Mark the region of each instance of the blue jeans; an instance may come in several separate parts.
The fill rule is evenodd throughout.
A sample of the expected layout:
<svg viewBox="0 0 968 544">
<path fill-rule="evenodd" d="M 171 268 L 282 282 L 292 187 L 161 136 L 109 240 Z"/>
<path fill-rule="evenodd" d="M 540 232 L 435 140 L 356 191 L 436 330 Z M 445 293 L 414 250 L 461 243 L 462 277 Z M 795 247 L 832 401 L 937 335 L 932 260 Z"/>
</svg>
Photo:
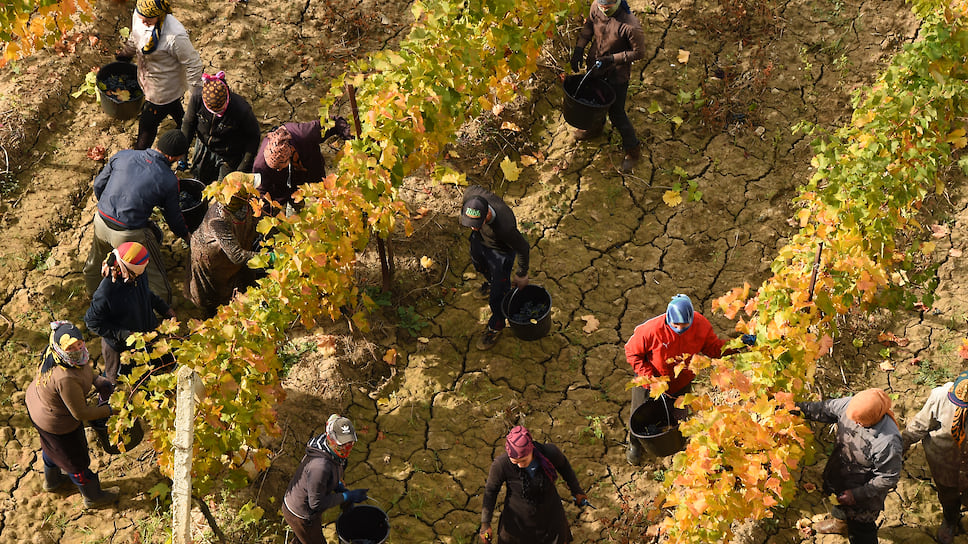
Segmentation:
<svg viewBox="0 0 968 544">
<path fill-rule="evenodd" d="M 484 246 L 481 234 L 473 230 L 470 236 L 470 255 L 472 263 L 476 271 L 484 276 L 486 281 L 490 284 L 489 305 L 491 309 L 492 315 L 488 322 L 488 327 L 493 330 L 502 330 L 506 325 L 506 317 L 501 306 L 503 300 L 511 285 L 510 280 L 515 257 L 514 253 L 507 253 Z"/>
</svg>

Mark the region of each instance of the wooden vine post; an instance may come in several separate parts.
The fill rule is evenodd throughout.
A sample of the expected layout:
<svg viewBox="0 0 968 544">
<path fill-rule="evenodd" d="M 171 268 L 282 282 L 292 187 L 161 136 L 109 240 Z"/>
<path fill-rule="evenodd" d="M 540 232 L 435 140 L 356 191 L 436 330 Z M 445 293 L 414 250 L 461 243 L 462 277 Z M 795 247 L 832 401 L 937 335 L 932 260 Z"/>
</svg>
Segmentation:
<svg viewBox="0 0 968 544">
<path fill-rule="evenodd" d="M 393 253 L 389 238 L 385 242 L 383 238 L 378 236 L 377 239 L 377 246 L 381 267 L 382 285 L 383 291 L 389 292 L 391 288 L 393 272 Z M 362 129 L 356 97 L 355 87 L 351 84 L 347 83 L 344 88 L 349 99 L 353 118 L 356 137 L 360 138 L 362 134 Z"/>
<path fill-rule="evenodd" d="M 192 465 L 194 418 L 198 392 L 202 386 L 198 375 L 190 366 L 180 366 L 177 375 L 175 434 L 173 442 L 174 453 L 172 495 L 173 529 L 172 538 L 173 544 L 190 544 L 192 540 L 191 533 L 192 475 Z"/>
</svg>

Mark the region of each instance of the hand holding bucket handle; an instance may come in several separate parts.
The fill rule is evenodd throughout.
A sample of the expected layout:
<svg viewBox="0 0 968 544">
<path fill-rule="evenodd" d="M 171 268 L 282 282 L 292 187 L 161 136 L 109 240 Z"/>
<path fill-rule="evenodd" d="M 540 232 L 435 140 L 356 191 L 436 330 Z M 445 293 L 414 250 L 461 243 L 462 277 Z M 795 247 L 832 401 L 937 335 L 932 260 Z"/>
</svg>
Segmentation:
<svg viewBox="0 0 968 544">
<path fill-rule="evenodd" d="M 479 535 L 480 539 L 483 544 L 490 544 L 492 540 L 493 534 L 492 528 L 488 525 L 486 526 L 482 526 Z"/>
<path fill-rule="evenodd" d="M 511 282 L 515 289 L 522 289 L 529 284 L 529 278 L 526 272 L 525 274 L 521 275 L 516 274 L 512 277 Z"/>
</svg>

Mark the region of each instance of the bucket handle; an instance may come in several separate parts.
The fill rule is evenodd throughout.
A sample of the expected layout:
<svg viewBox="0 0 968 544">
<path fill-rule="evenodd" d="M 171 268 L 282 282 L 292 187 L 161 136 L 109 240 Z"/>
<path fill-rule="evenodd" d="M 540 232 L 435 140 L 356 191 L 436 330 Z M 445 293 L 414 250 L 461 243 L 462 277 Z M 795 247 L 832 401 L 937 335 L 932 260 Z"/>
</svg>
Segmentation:
<svg viewBox="0 0 968 544">
<path fill-rule="evenodd" d="M 663 401 L 662 403 L 667 417 L 667 423 L 669 427 L 673 426 L 673 423 L 671 419 L 671 416 L 668 405 L 668 401 L 670 400 L 674 403 L 674 397 L 670 396 L 665 393 L 662 393 L 661 397 Z"/>
<path fill-rule="evenodd" d="M 510 303 L 514 296 L 519 290 L 517 287 L 512 287 L 512 289 L 507 292 L 503 298 L 501 304 L 501 309 L 503 314 L 506 319 L 510 319 L 509 313 Z"/>
</svg>

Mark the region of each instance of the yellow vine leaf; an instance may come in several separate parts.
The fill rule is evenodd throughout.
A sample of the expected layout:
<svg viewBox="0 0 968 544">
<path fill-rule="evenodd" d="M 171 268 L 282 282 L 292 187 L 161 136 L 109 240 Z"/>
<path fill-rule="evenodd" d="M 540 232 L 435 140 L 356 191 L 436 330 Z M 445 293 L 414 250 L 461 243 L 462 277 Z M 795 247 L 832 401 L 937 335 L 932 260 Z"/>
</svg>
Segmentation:
<svg viewBox="0 0 968 544">
<path fill-rule="evenodd" d="M 675 207 L 682 203 L 682 196 L 680 192 L 671 190 L 667 190 L 663 195 L 663 201 L 670 207 Z"/>
<path fill-rule="evenodd" d="M 521 170 L 514 161 L 507 157 L 505 157 L 500 164 L 500 166 L 507 180 L 512 182 L 518 180 Z"/>
<path fill-rule="evenodd" d="M 962 128 L 958 128 L 949 133 L 946 138 L 946 142 L 952 145 L 956 149 L 961 149 L 968 145 L 968 137 L 966 137 L 966 130 Z"/>
</svg>

